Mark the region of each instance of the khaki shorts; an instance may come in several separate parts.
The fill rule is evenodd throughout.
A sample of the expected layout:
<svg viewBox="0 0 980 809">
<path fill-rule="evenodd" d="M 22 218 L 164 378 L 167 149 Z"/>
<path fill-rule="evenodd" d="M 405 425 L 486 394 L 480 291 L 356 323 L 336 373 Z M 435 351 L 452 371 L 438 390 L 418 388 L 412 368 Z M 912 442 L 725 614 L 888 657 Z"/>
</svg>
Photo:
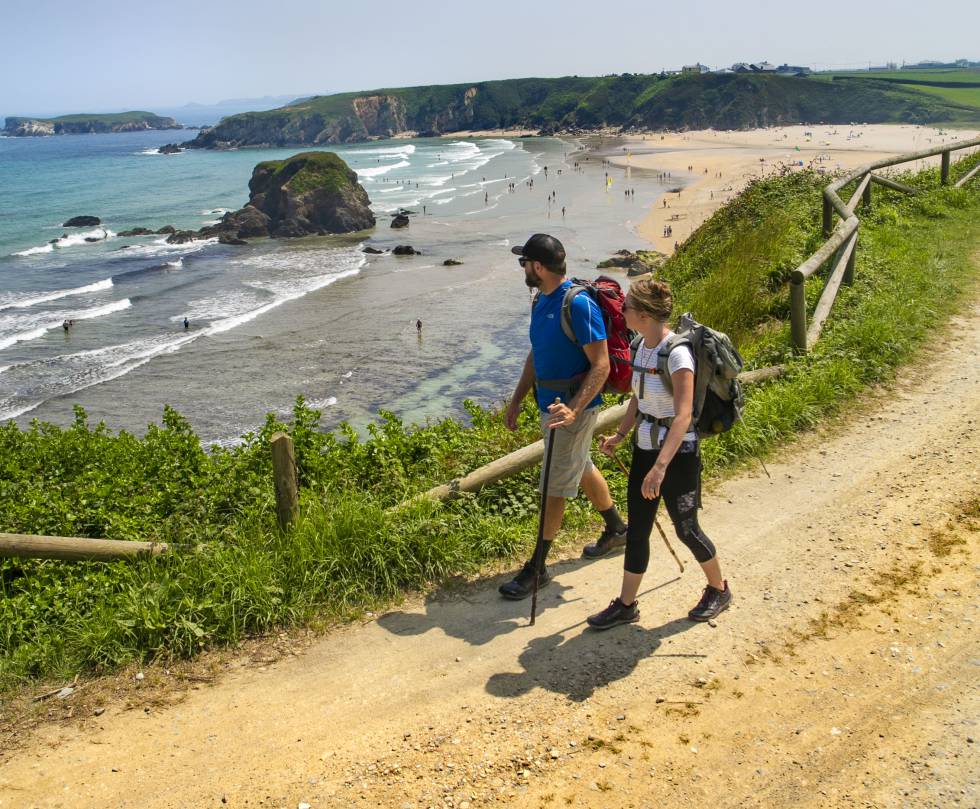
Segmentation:
<svg viewBox="0 0 980 809">
<path fill-rule="evenodd" d="M 582 475 L 594 467 L 590 456 L 593 434 L 598 416 L 599 407 L 592 407 L 580 414 L 572 425 L 554 430 L 548 429 L 547 423 L 551 416 L 547 413 L 542 414 L 541 423 L 544 434 L 545 450 L 538 490 L 543 491 L 544 487 L 545 465 L 550 437 L 554 435 L 555 443 L 552 455 L 547 495 L 555 497 L 572 498 L 577 495 Z"/>
</svg>

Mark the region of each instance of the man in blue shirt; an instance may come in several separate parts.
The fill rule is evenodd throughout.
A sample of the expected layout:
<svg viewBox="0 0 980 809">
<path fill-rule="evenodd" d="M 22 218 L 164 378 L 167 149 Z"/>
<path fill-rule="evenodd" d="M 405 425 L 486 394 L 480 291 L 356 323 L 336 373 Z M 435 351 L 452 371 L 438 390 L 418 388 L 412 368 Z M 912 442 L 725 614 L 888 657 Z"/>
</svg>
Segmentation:
<svg viewBox="0 0 980 809">
<path fill-rule="evenodd" d="M 566 499 L 576 496 L 580 485 L 607 525 L 598 541 L 586 549 L 587 556 L 597 556 L 625 543 L 626 527 L 614 504 L 605 479 L 590 459 L 591 443 L 609 367 L 605 327 L 600 309 L 588 294 L 580 293 L 571 300 L 570 316 L 575 342 L 566 337 L 561 321 L 563 303 L 571 282 L 566 279 L 565 249 L 555 237 L 536 233 L 523 246 L 512 248 L 524 270 L 526 286 L 539 291 L 532 310 L 530 329 L 531 348 L 505 416 L 507 428 L 515 430 L 523 399 L 535 385 L 547 455 L 548 443 L 554 440 L 543 522 L 543 541 L 532 558 L 513 579 L 498 589 L 505 598 L 520 600 L 531 594 L 536 568 L 540 587 L 551 581 L 544 562 L 562 522 Z M 544 489 L 544 468 L 538 490 Z"/>
</svg>

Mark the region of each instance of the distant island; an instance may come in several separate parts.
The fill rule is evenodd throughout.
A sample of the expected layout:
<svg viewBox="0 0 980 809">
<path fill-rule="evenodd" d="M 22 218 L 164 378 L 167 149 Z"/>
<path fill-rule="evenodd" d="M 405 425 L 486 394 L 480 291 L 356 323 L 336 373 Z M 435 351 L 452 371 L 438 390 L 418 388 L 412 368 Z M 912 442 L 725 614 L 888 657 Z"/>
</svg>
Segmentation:
<svg viewBox="0 0 980 809">
<path fill-rule="evenodd" d="M 802 123 L 943 123 L 980 120 L 980 109 L 907 87 L 856 78 L 841 83 L 814 78 L 760 73 L 662 73 L 544 79 L 534 78 L 389 89 L 321 96 L 299 100 L 278 109 L 230 115 L 183 146 L 216 149 L 250 146 L 310 146 L 356 142 L 399 135 L 435 136 L 462 131 L 528 129 L 547 134 L 611 127 L 626 131 L 652 130 L 743 129 Z"/>
<path fill-rule="evenodd" d="M 52 118 L 6 117 L 3 131 L 4 135 L 16 137 L 48 136 L 52 135 L 127 132 L 150 130 L 183 129 L 175 119 L 143 111 L 131 111 L 112 114 L 74 114 Z"/>
</svg>

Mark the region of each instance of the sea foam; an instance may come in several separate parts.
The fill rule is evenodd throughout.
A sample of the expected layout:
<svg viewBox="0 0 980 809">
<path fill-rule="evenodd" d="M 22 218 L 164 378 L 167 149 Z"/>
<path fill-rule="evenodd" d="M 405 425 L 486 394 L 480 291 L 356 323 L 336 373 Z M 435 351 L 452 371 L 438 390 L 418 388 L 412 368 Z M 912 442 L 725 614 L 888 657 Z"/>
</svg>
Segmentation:
<svg viewBox="0 0 980 809">
<path fill-rule="evenodd" d="M 12 308 L 28 308 L 40 304 L 68 297 L 93 293 L 107 290 L 113 287 L 112 279 L 108 278 L 91 284 L 75 288 L 36 293 L 30 293 L 25 297 L 0 299 L 0 311 Z"/>
<path fill-rule="evenodd" d="M 0 350 L 21 342 L 26 342 L 40 338 L 49 330 L 62 326 L 63 322 L 68 319 L 79 321 L 98 318 L 129 308 L 132 302 L 127 298 L 87 309 L 47 312 L 24 316 L 9 315 L 0 317 Z"/>
</svg>

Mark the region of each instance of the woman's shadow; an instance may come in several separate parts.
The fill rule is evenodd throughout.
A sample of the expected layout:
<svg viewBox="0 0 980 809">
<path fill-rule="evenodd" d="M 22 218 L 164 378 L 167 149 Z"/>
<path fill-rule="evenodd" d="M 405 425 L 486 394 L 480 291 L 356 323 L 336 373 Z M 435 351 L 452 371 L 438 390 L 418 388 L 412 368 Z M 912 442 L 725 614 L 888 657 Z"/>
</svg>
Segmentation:
<svg viewBox="0 0 980 809">
<path fill-rule="evenodd" d="M 601 632 L 589 629 L 580 630 L 566 639 L 566 635 L 580 625 L 574 625 L 549 636 L 532 639 L 517 659 L 525 670 L 518 673 L 500 673 L 492 675 L 486 685 L 487 692 L 500 697 L 519 697 L 538 687 L 568 696 L 571 700 L 580 702 L 592 696 L 596 690 L 631 674 L 641 660 L 653 656 L 666 640 L 695 626 L 693 622 L 685 618 L 678 618 L 651 630 L 633 624 Z M 699 658 L 705 656 L 697 654 L 661 654 L 660 656 Z"/>
</svg>

